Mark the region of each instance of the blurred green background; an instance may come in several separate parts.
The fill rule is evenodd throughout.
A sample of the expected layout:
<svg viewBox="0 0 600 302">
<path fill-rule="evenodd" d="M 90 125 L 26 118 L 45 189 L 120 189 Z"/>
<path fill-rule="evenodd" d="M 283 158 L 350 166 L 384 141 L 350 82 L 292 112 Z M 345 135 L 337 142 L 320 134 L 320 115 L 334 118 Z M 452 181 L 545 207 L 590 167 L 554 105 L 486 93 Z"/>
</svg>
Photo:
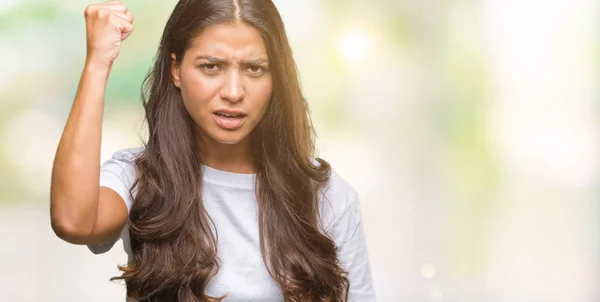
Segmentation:
<svg viewBox="0 0 600 302">
<path fill-rule="evenodd" d="M 599 301 L 600 209 L 598 205 L 600 161 L 599 85 L 600 75 L 600 2 L 593 0 L 480 0 L 441 1 L 423 0 L 277 0 L 276 4 L 282 13 L 317 131 L 317 152 L 359 191 L 378 301 L 528 301 Z M 127 259 L 119 245 L 103 256 L 93 256 L 85 247 L 71 245 L 57 239 L 50 228 L 48 211 L 50 176 L 53 157 L 76 90 L 85 57 L 85 26 L 83 11 L 90 1 L 24 0 L 0 0 L 0 268 L 0 301 L 121 301 L 124 287 L 107 281 Z M 143 135 L 139 87 L 152 62 L 164 24 L 177 1 L 124 0 L 136 17 L 135 31 L 125 43 L 111 73 L 106 98 L 102 154 L 103 161 L 118 149 L 140 145 Z"/>
</svg>

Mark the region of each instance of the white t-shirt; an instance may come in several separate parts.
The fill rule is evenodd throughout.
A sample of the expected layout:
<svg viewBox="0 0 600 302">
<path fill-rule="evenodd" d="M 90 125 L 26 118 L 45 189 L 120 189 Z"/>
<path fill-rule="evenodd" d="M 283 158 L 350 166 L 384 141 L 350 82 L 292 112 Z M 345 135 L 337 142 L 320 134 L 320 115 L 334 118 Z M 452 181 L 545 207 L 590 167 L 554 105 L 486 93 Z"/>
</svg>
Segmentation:
<svg viewBox="0 0 600 302">
<path fill-rule="evenodd" d="M 221 296 L 227 294 L 226 302 L 271 301 L 284 301 L 280 287 L 270 276 L 262 259 L 259 238 L 257 203 L 255 192 L 255 174 L 240 174 L 222 171 L 206 166 L 201 166 L 204 170 L 203 179 L 203 200 L 205 209 L 214 222 L 219 237 L 217 250 L 221 265 L 219 271 L 209 282 L 205 292 L 212 296 Z M 323 185 L 320 196 L 320 219 L 327 234 L 332 238 L 339 249 L 338 256 L 343 269 L 349 272 L 348 278 L 350 282 L 349 301 L 371 302 L 376 301 L 365 238 L 362 225 L 360 204 L 355 189 L 332 170 L 331 178 Z M 112 189 L 121 196 L 130 211 L 133 201 L 129 192 L 136 178 L 134 159 L 144 148 L 133 148 L 118 151 L 101 166 L 100 185 Z M 124 251 L 131 257 L 128 224 L 126 224 L 118 237 L 105 244 L 88 246 L 90 250 L 96 254 L 107 252 L 119 238 L 123 240 Z"/>
</svg>

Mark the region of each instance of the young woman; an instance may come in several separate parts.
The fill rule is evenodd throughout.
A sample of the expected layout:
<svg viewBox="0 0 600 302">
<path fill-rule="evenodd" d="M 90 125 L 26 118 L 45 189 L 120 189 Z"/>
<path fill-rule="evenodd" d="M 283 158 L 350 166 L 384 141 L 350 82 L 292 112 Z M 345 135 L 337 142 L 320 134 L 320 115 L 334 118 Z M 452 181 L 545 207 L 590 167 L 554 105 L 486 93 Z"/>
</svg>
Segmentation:
<svg viewBox="0 0 600 302">
<path fill-rule="evenodd" d="M 326 161 L 313 157 L 314 139 L 307 104 L 301 92 L 295 65 L 280 15 L 271 0 L 181 0 L 177 4 L 165 27 L 153 68 L 144 82 L 143 102 L 149 135 L 144 147 L 119 151 L 100 167 L 101 129 L 106 81 L 121 44 L 133 31 L 133 14 L 119 1 L 90 5 L 85 11 L 87 31 L 87 57 L 77 93 L 55 157 L 51 194 L 51 221 L 55 233 L 67 242 L 87 245 L 95 253 L 107 252 L 120 237 L 130 258 L 126 266 L 121 266 L 122 275 L 114 278 L 126 281 L 128 299 L 143 301 L 374 301 L 375 297 L 356 190 L 335 173 Z"/>
</svg>

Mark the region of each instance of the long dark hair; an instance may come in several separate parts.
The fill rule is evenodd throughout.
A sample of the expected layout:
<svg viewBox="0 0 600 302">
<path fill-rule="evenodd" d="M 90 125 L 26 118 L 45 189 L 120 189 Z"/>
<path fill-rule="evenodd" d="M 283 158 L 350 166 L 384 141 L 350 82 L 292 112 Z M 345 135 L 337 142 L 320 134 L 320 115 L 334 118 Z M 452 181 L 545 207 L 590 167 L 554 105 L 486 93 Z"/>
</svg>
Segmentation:
<svg viewBox="0 0 600 302">
<path fill-rule="evenodd" d="M 254 158 L 257 168 L 257 194 L 259 218 L 260 243 L 264 261 L 271 276 L 280 286 L 286 301 L 347 301 L 349 282 L 337 259 L 337 250 L 333 241 L 323 230 L 318 218 L 319 187 L 328 179 L 331 172 L 330 164 L 321 159 L 313 160 L 314 148 L 314 133 L 307 104 L 301 92 L 297 71 L 281 17 L 271 0 L 181 0 L 177 4 L 165 27 L 153 68 L 144 80 L 142 97 L 149 134 L 145 149 L 136 161 L 137 179 L 135 186 L 135 201 L 130 213 L 130 233 L 132 258 L 128 266 L 119 266 L 123 274 L 112 279 L 125 279 L 128 297 L 143 301 L 220 301 L 225 297 L 211 297 L 204 294 L 207 284 L 220 268 L 216 245 L 218 238 L 214 225 L 203 206 L 201 189 L 202 175 L 202 158 L 197 145 L 198 129 L 183 105 L 181 93 L 173 84 L 170 71 L 171 52 L 179 59 L 183 57 L 192 40 L 207 26 L 224 23 L 243 23 L 255 27 L 261 34 L 267 48 L 273 79 L 273 93 L 265 115 L 251 134 Z"/>
</svg>

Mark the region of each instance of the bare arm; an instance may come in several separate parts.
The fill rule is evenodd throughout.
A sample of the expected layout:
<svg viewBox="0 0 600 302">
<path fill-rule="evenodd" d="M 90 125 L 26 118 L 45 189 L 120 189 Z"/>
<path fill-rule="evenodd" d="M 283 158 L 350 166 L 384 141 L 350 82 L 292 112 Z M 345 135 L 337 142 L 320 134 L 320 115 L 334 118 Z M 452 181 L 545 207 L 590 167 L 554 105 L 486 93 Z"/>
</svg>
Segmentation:
<svg viewBox="0 0 600 302">
<path fill-rule="evenodd" d="M 88 6 L 85 13 L 86 19 L 88 51 L 86 62 L 72 107 L 55 156 L 52 173 L 50 211 L 52 227 L 57 236 L 66 241 L 77 244 L 91 244 L 100 243 L 117 235 L 127 219 L 127 208 L 119 195 L 110 189 L 99 187 L 100 165 L 100 154 L 104 98 L 107 80 L 114 60 L 118 54 L 121 42 L 131 33 L 133 17 L 119 1 L 111 1 L 106 3 Z"/>
</svg>

